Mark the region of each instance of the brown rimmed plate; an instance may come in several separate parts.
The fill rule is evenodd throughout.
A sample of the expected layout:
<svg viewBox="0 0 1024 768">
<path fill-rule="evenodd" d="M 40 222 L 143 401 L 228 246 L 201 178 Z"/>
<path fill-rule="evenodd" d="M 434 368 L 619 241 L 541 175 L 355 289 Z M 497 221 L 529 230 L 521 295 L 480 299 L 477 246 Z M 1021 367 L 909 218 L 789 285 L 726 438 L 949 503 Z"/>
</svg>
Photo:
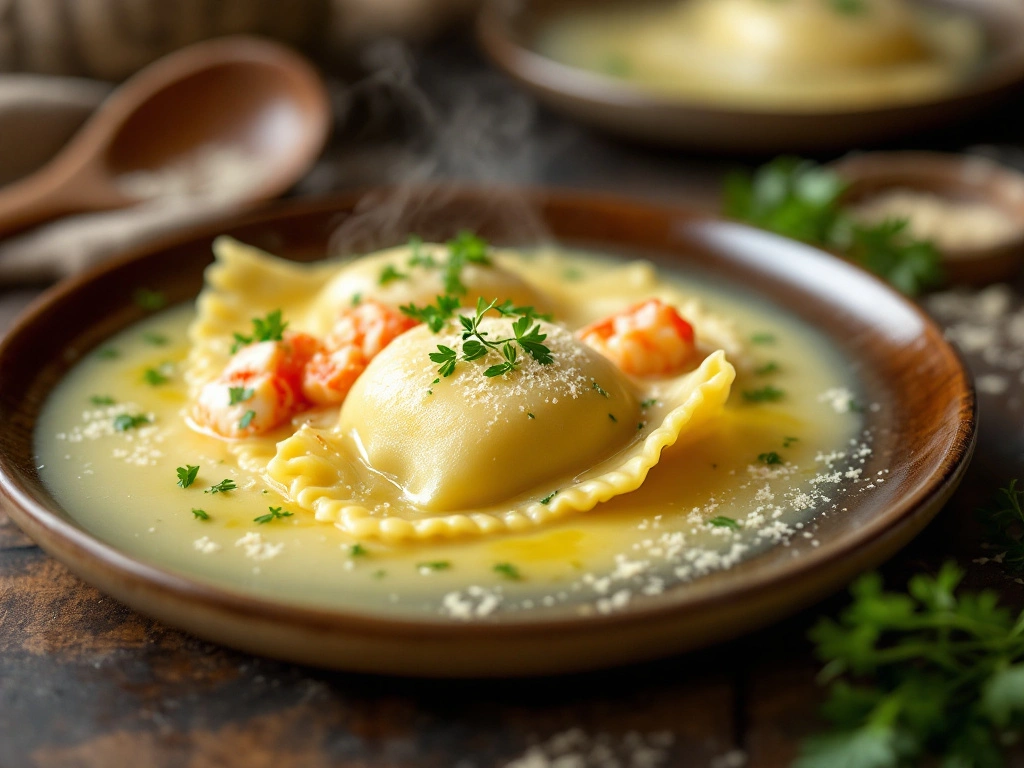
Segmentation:
<svg viewBox="0 0 1024 768">
<path fill-rule="evenodd" d="M 922 529 L 953 492 L 967 466 L 975 441 L 975 398 L 967 372 L 937 327 L 917 308 L 864 271 L 817 250 L 763 232 L 679 209 L 574 193 L 490 191 L 446 188 L 300 202 L 210 224 L 164 238 L 49 291 L 25 314 L 0 347 L 0 503 L 29 536 L 85 580 L 136 609 L 206 638 L 256 653 L 312 664 L 356 670 L 430 676 L 496 676 L 567 672 L 657 657 L 709 644 L 770 623 L 840 588 L 859 572 L 884 561 Z M 50 390 L 81 356 L 143 315 L 131 298 L 136 288 L 158 286 L 174 301 L 188 300 L 199 292 L 213 237 L 224 233 L 299 261 L 321 257 L 347 220 L 347 249 L 363 251 L 404 241 L 410 231 L 439 240 L 470 227 L 498 245 L 535 245 L 540 231 L 564 244 L 614 253 L 654 256 L 665 265 L 753 293 L 816 328 L 855 368 L 865 397 L 879 406 L 864 415 L 875 444 L 863 472 L 889 471 L 884 486 L 843 499 L 846 512 L 821 519 L 815 547 L 805 540 L 771 549 L 732 568 L 633 602 L 617 614 L 581 616 L 569 609 L 495 616 L 480 622 L 392 619 L 346 611 L 309 608 L 217 587 L 138 559 L 83 530 L 42 484 L 34 462 L 33 425 Z M 387 210 L 389 215 L 367 215 L 367 210 Z"/>
<path fill-rule="evenodd" d="M 478 36 L 483 50 L 497 66 L 535 94 L 546 106 L 619 135 L 668 146 L 742 153 L 805 152 L 850 149 L 978 116 L 979 112 L 1024 89 L 1024 5 L 1012 0 L 918 0 L 921 4 L 966 11 L 983 23 L 989 52 L 979 69 L 958 88 L 941 97 L 900 105 L 845 110 L 795 111 L 732 108 L 703 103 L 680 96 L 656 94 L 615 78 L 558 62 L 537 52 L 534 42 L 538 31 L 554 13 L 581 4 L 581 0 L 489 0 L 478 17 Z"/>
</svg>

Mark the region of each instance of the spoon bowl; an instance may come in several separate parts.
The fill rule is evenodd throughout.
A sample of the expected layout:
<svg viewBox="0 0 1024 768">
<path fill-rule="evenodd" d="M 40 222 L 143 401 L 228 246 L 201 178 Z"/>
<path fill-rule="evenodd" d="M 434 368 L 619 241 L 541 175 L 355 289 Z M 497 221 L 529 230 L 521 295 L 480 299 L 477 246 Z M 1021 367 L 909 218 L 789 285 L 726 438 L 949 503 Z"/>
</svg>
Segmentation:
<svg viewBox="0 0 1024 768">
<path fill-rule="evenodd" d="M 81 130 L 53 160 L 36 173 L 0 191 L 0 236 L 67 213 L 125 207 L 151 196 L 209 190 L 187 188 L 190 182 L 221 182 L 238 203 L 267 199 L 283 193 L 303 175 L 323 147 L 330 126 L 330 108 L 324 85 L 313 67 L 297 53 L 275 43 L 252 37 L 230 37 L 200 43 L 175 52 L 139 72 L 107 98 Z M 169 173 L 184 177 L 175 185 L 167 184 Z M 230 173 L 234 178 L 215 178 Z"/>
</svg>

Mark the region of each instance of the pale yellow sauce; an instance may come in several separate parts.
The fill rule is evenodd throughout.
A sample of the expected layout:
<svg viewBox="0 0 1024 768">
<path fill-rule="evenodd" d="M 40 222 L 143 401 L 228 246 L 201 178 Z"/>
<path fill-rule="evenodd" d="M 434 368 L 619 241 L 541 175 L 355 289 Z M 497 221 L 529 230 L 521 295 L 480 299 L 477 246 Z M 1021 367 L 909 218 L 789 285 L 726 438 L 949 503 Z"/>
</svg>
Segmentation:
<svg viewBox="0 0 1024 768">
<path fill-rule="evenodd" d="M 639 88 L 710 104 L 771 110 L 841 110 L 917 102 L 940 97 L 966 81 L 984 58 L 985 40 L 980 24 L 968 15 L 925 9 L 905 0 L 680 0 L 640 4 L 612 3 L 573 9 L 552 19 L 538 34 L 537 50 L 562 63 L 614 77 Z"/>
<path fill-rule="evenodd" d="M 116 359 L 91 352 L 52 393 L 38 422 L 36 441 L 41 475 L 60 503 L 88 532 L 137 558 L 223 587 L 293 603 L 404 614 L 489 615 L 497 611 L 537 610 L 570 602 L 583 611 L 614 611 L 644 593 L 649 594 L 732 563 L 762 547 L 792 536 L 812 536 L 800 530 L 816 513 L 841 508 L 840 495 L 860 481 L 856 467 L 871 450 L 860 446 L 860 406 L 849 364 L 831 352 L 818 334 L 765 303 L 672 275 L 665 289 L 702 297 L 709 312 L 734 319 L 738 334 L 748 342 L 748 369 L 740 371 L 724 415 L 702 440 L 668 449 L 640 489 L 579 514 L 527 532 L 451 541 L 356 541 L 333 526 L 322 523 L 268 486 L 261 476 L 238 468 L 224 441 L 198 434 L 185 425 L 187 396 L 181 373 L 188 351 L 186 329 L 194 312 L 190 305 L 165 310 L 114 337 L 102 348 L 117 350 Z M 562 253 L 524 261 L 521 272 L 541 288 L 608 286 L 602 280 L 618 263 Z M 153 423 L 124 431 L 112 429 L 114 417 L 125 412 L 151 414 Z M 786 393 L 778 403 L 750 403 L 742 395 L 770 384 Z M 192 488 L 177 487 L 175 468 L 189 464 L 202 467 Z M 739 533 L 706 524 L 717 515 L 740 520 L 747 528 Z M 156 386 L 145 382 L 145 370 L 163 365 L 171 380 Z M 277 506 L 295 514 L 260 525 L 253 520 Z M 237 482 L 237 490 L 212 495 L 203 491 L 227 477 Z M 502 562 L 514 565 L 523 578 L 514 582 L 493 568 Z M 757 456 L 774 451 L 785 464 L 769 465 Z M 91 405 L 91 396 L 110 396 L 116 405 Z M 421 568 L 421 563 L 450 563 L 444 571 Z M 205 510 L 210 520 L 195 519 L 192 508 Z M 169 339 L 165 345 L 153 345 L 154 333 Z M 755 373 L 772 361 L 778 370 Z M 366 553 L 351 555 L 357 543 Z"/>
</svg>

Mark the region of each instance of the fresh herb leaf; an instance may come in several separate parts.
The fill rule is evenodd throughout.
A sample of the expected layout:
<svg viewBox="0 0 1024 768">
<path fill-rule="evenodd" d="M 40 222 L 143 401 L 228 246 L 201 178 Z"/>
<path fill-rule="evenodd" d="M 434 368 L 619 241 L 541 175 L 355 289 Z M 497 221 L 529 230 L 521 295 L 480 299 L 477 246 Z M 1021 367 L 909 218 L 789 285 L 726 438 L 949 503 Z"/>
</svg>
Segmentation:
<svg viewBox="0 0 1024 768">
<path fill-rule="evenodd" d="M 257 414 L 254 410 L 250 409 L 244 413 L 239 421 L 238 426 L 239 430 L 244 430 L 248 428 Z"/>
<path fill-rule="evenodd" d="M 167 302 L 166 298 L 162 292 L 147 289 L 137 289 L 133 295 L 133 299 L 137 306 L 147 311 L 155 311 L 164 307 Z"/>
<path fill-rule="evenodd" d="M 232 479 L 225 479 L 205 490 L 204 493 L 213 494 L 222 493 L 234 490 L 238 487 Z"/>
<path fill-rule="evenodd" d="M 1018 488 L 1018 482 L 1015 478 L 1005 487 L 1000 489 L 993 503 L 979 512 L 985 528 L 986 540 L 989 547 L 1003 553 L 1002 563 L 1013 572 L 1024 571 L 1024 488 Z"/>
<path fill-rule="evenodd" d="M 360 557 L 369 555 L 369 551 L 360 543 L 356 543 L 350 546 L 349 553 L 351 557 Z"/>
<path fill-rule="evenodd" d="M 142 414 L 121 414 L 114 418 L 113 424 L 116 431 L 126 431 L 150 423 L 151 419 L 146 415 Z"/>
<path fill-rule="evenodd" d="M 193 507 L 191 511 L 195 519 L 206 521 L 210 519 L 210 515 L 205 511 L 201 509 Z"/>
<path fill-rule="evenodd" d="M 724 516 L 717 516 L 707 521 L 711 526 L 728 528 L 735 531 L 740 529 L 740 525 L 735 519 Z"/>
<path fill-rule="evenodd" d="M 1024 612 L 1016 617 L 999 605 L 995 592 L 956 593 L 963 574 L 953 563 L 946 563 L 935 576 L 919 575 L 911 578 L 906 592 L 886 592 L 878 574 L 863 575 L 851 587 L 852 601 L 836 620 L 823 618 L 811 631 L 817 654 L 826 664 L 820 679 L 829 686 L 829 698 L 821 711 L 833 729 L 805 741 L 796 768 L 824 768 L 828 766 L 906 766 L 929 765 L 989 767 L 1003 765 L 1001 744 L 1024 730 Z"/>
<path fill-rule="evenodd" d="M 437 352 L 429 354 L 429 359 L 434 362 L 439 364 L 438 371 L 441 377 L 446 377 L 450 376 L 454 373 L 458 357 L 458 353 L 453 349 L 444 345 L 438 345 Z"/>
<path fill-rule="evenodd" d="M 742 396 L 745 401 L 753 403 L 770 402 L 775 402 L 781 400 L 785 394 L 784 390 L 783 390 L 770 385 L 754 390 L 746 390 L 742 392 Z"/>
<path fill-rule="evenodd" d="M 362 296 L 361 292 L 357 292 L 352 295 L 350 302 L 351 307 L 358 307 L 362 302 Z"/>
<path fill-rule="evenodd" d="M 423 239 L 415 234 L 409 237 L 408 246 L 411 251 L 411 255 L 407 263 L 410 267 L 420 266 L 427 269 L 432 269 L 437 268 L 438 264 L 431 253 L 423 253 Z"/>
<path fill-rule="evenodd" d="M 99 349 L 95 352 L 95 356 L 100 359 L 109 360 L 120 358 L 120 352 L 117 348 L 111 347 L 104 347 Z"/>
<path fill-rule="evenodd" d="M 522 580 L 522 575 L 516 566 L 510 563 L 504 562 L 494 565 L 492 570 L 510 580 L 514 581 L 518 581 Z"/>
<path fill-rule="evenodd" d="M 779 465 L 783 463 L 782 459 L 776 451 L 772 451 L 770 452 L 762 453 L 758 455 L 758 460 L 768 465 Z"/>
<path fill-rule="evenodd" d="M 794 443 L 799 442 L 799 437 L 787 436 L 783 438 L 782 448 L 787 448 L 791 447 Z"/>
<path fill-rule="evenodd" d="M 737 173 L 730 176 L 725 183 L 723 207 L 726 214 L 773 232 L 839 252 L 883 278 L 909 296 L 942 282 L 941 255 L 932 242 L 914 239 L 907 231 L 906 221 L 891 220 L 875 225 L 859 224 L 842 206 L 841 199 L 847 185 L 834 171 L 798 158 L 782 157 L 764 166 L 753 174 Z M 865 8 L 863 0 L 831 0 L 833 7 L 851 10 Z"/>
<path fill-rule="evenodd" d="M 247 388 L 243 386 L 236 387 L 229 387 L 229 405 L 236 405 L 246 402 L 254 396 L 255 392 L 253 388 Z"/>
<path fill-rule="evenodd" d="M 610 394 L 605 390 L 594 380 L 592 383 L 592 389 L 598 392 L 602 396 L 606 398 L 610 398 Z"/>
<path fill-rule="evenodd" d="M 760 376 L 772 374 L 778 372 L 780 369 L 778 364 L 774 361 L 770 361 L 754 369 L 754 374 Z"/>
<path fill-rule="evenodd" d="M 264 318 L 252 318 L 253 332 L 251 336 L 245 336 L 237 332 L 233 334 L 235 342 L 232 348 L 232 354 L 243 346 L 253 343 L 258 343 L 268 341 L 281 341 L 288 322 L 282 322 L 282 311 L 278 309 L 268 313 Z"/>
<path fill-rule="evenodd" d="M 556 490 L 541 499 L 540 498 L 540 503 L 544 505 L 548 505 L 559 492 Z"/>
<path fill-rule="evenodd" d="M 152 386 L 158 386 L 166 383 L 170 380 L 164 371 L 166 369 L 156 368 L 148 368 L 144 371 L 143 378 L 146 383 Z"/>
<path fill-rule="evenodd" d="M 531 412 L 527 412 L 527 417 L 532 420 L 536 418 L 534 414 Z"/>
<path fill-rule="evenodd" d="M 199 471 L 200 467 L 195 465 L 187 465 L 184 467 L 176 467 L 176 473 L 178 478 L 177 485 L 183 488 L 187 488 L 192 485 L 196 478 Z"/>
<path fill-rule="evenodd" d="M 154 346 L 166 346 L 169 342 L 168 336 L 155 332 L 146 332 L 142 334 L 143 340 L 147 343 Z"/>
<path fill-rule="evenodd" d="M 425 306 L 421 308 L 411 304 L 398 308 L 402 312 L 416 321 L 425 323 L 433 333 L 439 333 L 447 322 L 454 317 L 462 302 L 458 297 L 450 295 L 436 296 L 436 302 Z"/>
<path fill-rule="evenodd" d="M 449 253 L 442 275 L 445 292 L 452 295 L 464 295 L 468 292 L 461 280 L 461 271 L 466 264 L 490 265 L 491 261 L 487 254 L 487 242 L 468 231 L 463 230 L 453 239 L 447 243 Z"/>
<path fill-rule="evenodd" d="M 759 345 L 764 345 L 775 344 L 776 338 L 773 334 L 769 333 L 759 332 L 751 335 L 750 339 L 751 343 Z"/>
<path fill-rule="evenodd" d="M 395 281 L 408 279 L 408 275 L 400 272 L 392 265 L 388 264 L 381 272 L 378 279 L 379 285 L 383 286 Z"/>
<path fill-rule="evenodd" d="M 655 406 L 658 402 L 656 398 L 649 398 L 641 401 L 641 408 L 645 410 Z"/>
<path fill-rule="evenodd" d="M 416 565 L 417 570 L 423 572 L 447 570 L 451 567 L 451 563 L 448 561 L 424 561 L 426 562 L 421 562 Z"/>
<path fill-rule="evenodd" d="M 104 395 L 94 395 L 90 397 L 90 404 L 97 406 L 114 405 L 116 401 L 112 397 Z"/>
<path fill-rule="evenodd" d="M 268 507 L 269 511 L 267 514 L 261 515 L 253 519 L 253 522 L 260 524 L 265 524 L 274 520 L 292 516 L 294 514 L 289 511 L 282 511 L 282 507 Z"/>
</svg>

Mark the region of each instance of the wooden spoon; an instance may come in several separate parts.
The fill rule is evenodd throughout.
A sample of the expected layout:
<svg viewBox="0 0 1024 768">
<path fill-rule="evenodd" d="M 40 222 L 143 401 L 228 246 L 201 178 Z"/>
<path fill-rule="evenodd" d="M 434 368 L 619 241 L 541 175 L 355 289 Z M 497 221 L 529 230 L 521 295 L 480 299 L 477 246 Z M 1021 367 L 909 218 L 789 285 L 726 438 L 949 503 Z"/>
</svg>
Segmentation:
<svg viewBox="0 0 1024 768">
<path fill-rule="evenodd" d="M 280 195 L 300 178 L 322 149 L 330 126 L 330 109 L 324 85 L 313 67 L 297 53 L 275 43 L 252 37 L 227 37 L 196 44 L 166 56 L 130 78 L 101 104 L 93 116 L 55 158 L 34 174 L 0 190 L 0 236 L 69 213 L 125 207 L 140 202 L 141 197 L 125 188 L 126 174 L 162 172 L 200 162 L 202 154 L 231 155 L 247 176 L 235 181 L 237 200 L 252 201 Z"/>
</svg>

